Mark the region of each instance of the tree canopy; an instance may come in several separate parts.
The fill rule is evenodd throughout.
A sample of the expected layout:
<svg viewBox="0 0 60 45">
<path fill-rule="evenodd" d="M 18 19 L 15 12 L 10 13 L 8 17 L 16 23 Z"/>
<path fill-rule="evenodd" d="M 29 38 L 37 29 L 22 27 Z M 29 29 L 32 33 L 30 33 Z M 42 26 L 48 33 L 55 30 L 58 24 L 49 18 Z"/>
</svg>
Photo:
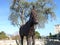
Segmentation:
<svg viewBox="0 0 60 45">
<path fill-rule="evenodd" d="M 35 31 L 35 38 L 39 39 L 40 37 L 41 39 L 40 33 L 37 31 Z"/>
<path fill-rule="evenodd" d="M 29 15 L 33 5 L 34 5 L 36 10 L 37 10 L 38 21 L 39 21 L 38 27 L 41 28 L 45 26 L 45 23 L 47 23 L 50 17 L 52 20 L 56 18 L 56 16 L 54 12 L 55 5 L 54 0 L 36 0 L 29 2 L 26 0 L 13 0 L 11 6 L 10 5 L 11 14 L 9 15 L 9 19 L 11 22 L 11 24 L 16 25 L 18 26 L 19 24 L 19 26 L 23 24 L 23 23 L 27 23 L 25 22 L 29 19 Z"/>
<path fill-rule="evenodd" d="M 1 31 L 3 32 L 0 32 L 0 39 L 4 39 L 8 38 L 8 37 L 5 32 Z"/>
</svg>

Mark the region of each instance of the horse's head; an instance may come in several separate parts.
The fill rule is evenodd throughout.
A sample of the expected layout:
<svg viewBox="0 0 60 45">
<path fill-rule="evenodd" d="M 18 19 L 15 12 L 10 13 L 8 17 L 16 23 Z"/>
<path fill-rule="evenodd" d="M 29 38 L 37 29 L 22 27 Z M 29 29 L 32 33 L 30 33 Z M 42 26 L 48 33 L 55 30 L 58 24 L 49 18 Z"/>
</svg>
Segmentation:
<svg viewBox="0 0 60 45">
<path fill-rule="evenodd" d="M 38 24 L 38 19 L 36 10 L 34 8 L 31 10 L 30 19 L 33 23 L 34 24 Z"/>
</svg>

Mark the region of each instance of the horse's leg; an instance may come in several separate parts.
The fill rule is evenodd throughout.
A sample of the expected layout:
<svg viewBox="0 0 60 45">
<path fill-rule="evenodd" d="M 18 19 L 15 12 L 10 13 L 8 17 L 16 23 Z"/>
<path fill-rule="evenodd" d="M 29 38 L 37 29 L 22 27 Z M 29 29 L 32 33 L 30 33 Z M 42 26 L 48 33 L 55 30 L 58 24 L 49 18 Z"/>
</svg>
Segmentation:
<svg viewBox="0 0 60 45">
<path fill-rule="evenodd" d="M 26 36 L 27 44 L 28 45 L 29 45 L 28 36 Z"/>
<path fill-rule="evenodd" d="M 35 38 L 33 34 L 32 39 L 32 45 L 35 45 Z"/>
<path fill-rule="evenodd" d="M 32 39 L 32 45 L 35 45 L 35 38 L 33 34 Z"/>
<path fill-rule="evenodd" d="M 35 45 L 35 30 L 33 31 L 32 40 L 32 45 Z"/>
<path fill-rule="evenodd" d="M 25 36 L 21 36 L 21 45 L 23 45 L 23 37 Z"/>
<path fill-rule="evenodd" d="M 31 41 L 30 38 L 32 37 L 28 36 L 27 36 L 26 40 L 27 38 L 27 45 L 31 45 Z"/>
</svg>

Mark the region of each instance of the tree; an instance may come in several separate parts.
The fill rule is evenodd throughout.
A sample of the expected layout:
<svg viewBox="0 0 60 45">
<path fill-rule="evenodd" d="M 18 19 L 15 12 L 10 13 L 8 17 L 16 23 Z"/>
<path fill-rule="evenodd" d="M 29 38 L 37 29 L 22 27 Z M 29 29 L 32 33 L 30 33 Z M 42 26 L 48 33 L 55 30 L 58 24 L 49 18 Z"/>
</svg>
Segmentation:
<svg viewBox="0 0 60 45">
<path fill-rule="evenodd" d="M 29 2 L 25 0 L 13 0 L 11 7 L 10 5 L 11 13 L 9 17 L 9 19 L 13 25 L 15 25 L 19 26 L 27 21 L 27 17 L 29 17 L 29 14 L 31 10 L 32 6 L 33 5 L 34 5 L 37 11 L 38 19 L 39 23 L 38 26 L 39 28 L 43 28 L 45 25 L 45 23 L 47 23 L 49 19 L 49 17 L 51 17 L 52 20 L 55 19 L 56 15 L 55 17 L 55 14 L 53 10 L 55 5 L 53 0 L 38 0 L 30 2 Z M 49 16 L 49 15 L 50 15 L 50 16 Z"/>
<path fill-rule="evenodd" d="M 37 31 L 35 31 L 35 38 L 39 39 L 40 37 L 41 39 L 40 33 Z"/>
<path fill-rule="evenodd" d="M 2 31 L 1 33 L 0 31 L 0 39 L 5 39 L 9 37 Z"/>
<path fill-rule="evenodd" d="M 50 38 L 52 35 L 52 33 L 49 33 Z"/>
<path fill-rule="evenodd" d="M 52 33 L 49 33 L 49 37 L 52 38 L 53 34 L 52 36 Z"/>
</svg>

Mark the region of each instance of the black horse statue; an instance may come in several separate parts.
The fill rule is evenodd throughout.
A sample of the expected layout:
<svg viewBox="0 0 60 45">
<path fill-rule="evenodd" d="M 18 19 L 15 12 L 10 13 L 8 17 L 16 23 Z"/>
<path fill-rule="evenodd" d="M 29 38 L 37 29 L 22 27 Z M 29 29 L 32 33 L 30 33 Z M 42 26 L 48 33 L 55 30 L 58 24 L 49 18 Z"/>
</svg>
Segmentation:
<svg viewBox="0 0 60 45">
<path fill-rule="evenodd" d="M 35 33 L 34 25 L 38 24 L 37 19 L 36 11 L 35 10 L 33 5 L 33 9 L 31 10 L 30 19 L 25 23 L 27 24 L 22 25 L 19 30 L 19 32 L 21 39 L 21 45 L 23 45 L 23 39 L 25 35 L 27 40 L 27 45 L 29 45 L 29 38 L 32 37 L 33 43 L 32 45 L 34 45 L 35 44 L 34 39 L 35 41 L 34 37 Z"/>
</svg>

